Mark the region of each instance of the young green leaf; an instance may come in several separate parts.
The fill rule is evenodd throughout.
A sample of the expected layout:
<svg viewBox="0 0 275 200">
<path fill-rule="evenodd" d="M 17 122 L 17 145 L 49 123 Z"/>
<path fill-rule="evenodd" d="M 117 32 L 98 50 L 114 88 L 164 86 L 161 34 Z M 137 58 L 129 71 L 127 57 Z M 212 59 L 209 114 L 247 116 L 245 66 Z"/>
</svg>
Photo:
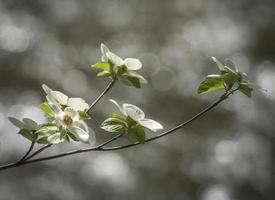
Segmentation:
<svg viewBox="0 0 275 200">
<path fill-rule="evenodd" d="M 208 75 L 205 79 L 205 80 L 201 82 L 198 88 L 197 92 L 200 94 L 211 92 L 221 89 L 224 89 L 224 81 L 221 75 L 214 74 L 212 75 Z"/>
<path fill-rule="evenodd" d="M 36 122 L 31 119 L 27 118 L 23 118 L 23 122 L 24 122 L 26 128 L 30 130 L 36 130 L 40 127 L 39 126 Z"/>
<path fill-rule="evenodd" d="M 97 77 L 110 77 L 111 75 L 112 74 L 108 71 L 102 71 L 98 73 L 97 72 Z"/>
<path fill-rule="evenodd" d="M 47 102 L 44 102 L 39 105 L 40 108 L 44 113 L 46 117 L 50 118 L 54 117 L 54 115 L 51 109 L 51 108 Z"/>
<path fill-rule="evenodd" d="M 91 116 L 87 113 L 83 111 L 78 111 L 80 118 L 80 120 L 84 120 L 91 119 Z"/>
<path fill-rule="evenodd" d="M 47 141 L 51 144 L 56 144 L 60 143 L 64 141 L 64 138 L 61 132 L 57 132 L 57 133 L 50 135 L 47 139 Z"/>
<path fill-rule="evenodd" d="M 124 76 L 120 76 L 119 79 L 124 85 L 129 86 L 133 86 L 137 88 L 140 88 L 141 87 L 139 79 L 136 77 L 135 77 L 128 75 L 122 75 Z"/>
<path fill-rule="evenodd" d="M 146 135 L 144 129 L 140 124 L 136 124 L 136 125 L 130 127 L 127 131 L 127 135 L 130 140 L 134 142 L 138 141 L 139 142 L 144 142 L 146 138 Z"/>
<path fill-rule="evenodd" d="M 110 64 L 107 62 L 98 62 L 90 67 L 95 68 L 96 68 L 106 71 L 110 71 Z"/>
<path fill-rule="evenodd" d="M 77 137 L 76 135 L 75 137 L 75 134 L 69 131 L 67 133 L 68 138 L 73 140 L 74 141 L 80 141 Z"/>
<path fill-rule="evenodd" d="M 24 128 L 20 130 L 19 133 L 20 134 L 29 140 L 33 142 L 36 140 L 36 135 L 31 131 L 27 129 Z"/>
<path fill-rule="evenodd" d="M 114 113 L 112 113 L 111 116 L 111 118 L 113 118 L 117 119 L 126 124 L 127 124 L 127 122 L 125 118 L 125 117 L 122 116 L 118 114 Z"/>
<path fill-rule="evenodd" d="M 21 129 L 25 128 L 25 124 L 19 120 L 13 117 L 8 117 L 9 121 L 15 126 Z"/>
<path fill-rule="evenodd" d="M 252 95 L 253 88 L 250 86 L 250 84 L 243 82 L 244 83 L 240 83 L 239 86 L 239 90 L 248 97 L 251 97 Z"/>
<path fill-rule="evenodd" d="M 118 132 L 123 133 L 125 130 L 126 126 L 125 122 L 117 118 L 110 118 L 106 119 L 101 125 L 101 128 L 107 131 L 108 132 Z"/>
<path fill-rule="evenodd" d="M 227 90 L 231 89 L 234 84 L 238 81 L 240 77 L 238 76 L 240 75 L 232 71 L 223 71 L 225 70 L 221 71 L 221 75 L 223 79 L 225 84 L 226 84 L 227 88 Z"/>
</svg>

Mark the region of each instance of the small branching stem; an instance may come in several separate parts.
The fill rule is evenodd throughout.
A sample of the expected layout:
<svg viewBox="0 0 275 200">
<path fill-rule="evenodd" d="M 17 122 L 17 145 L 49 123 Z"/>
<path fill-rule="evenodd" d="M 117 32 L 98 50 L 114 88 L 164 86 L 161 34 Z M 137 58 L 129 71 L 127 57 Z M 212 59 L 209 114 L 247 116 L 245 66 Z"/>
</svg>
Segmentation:
<svg viewBox="0 0 275 200">
<path fill-rule="evenodd" d="M 27 158 L 27 157 L 31 152 L 35 144 L 35 142 L 31 142 L 31 144 L 28 150 L 25 154 L 18 162 L 18 163 L 21 162 L 25 161 Z"/>
<path fill-rule="evenodd" d="M 113 86 L 116 80 L 117 79 L 113 78 L 110 83 L 109 83 L 105 89 L 95 100 L 86 111 L 86 113 L 89 113 L 91 110 L 100 100 Z"/>
<path fill-rule="evenodd" d="M 146 140 L 142 143 L 138 142 L 125 145 L 110 147 L 104 147 L 107 145 L 123 136 L 123 134 L 119 134 L 95 147 L 91 147 L 83 149 L 75 150 L 56 155 L 48 156 L 30 160 L 33 156 L 37 155 L 45 149 L 49 147 L 49 145 L 46 146 L 38 150 L 21 162 L 13 163 L 7 165 L 1 166 L 0 165 L 0 170 L 4 170 L 6 169 L 20 166 L 43 161 L 55 159 L 81 153 L 95 151 L 111 151 L 124 149 L 128 148 L 153 141 L 165 136 L 166 136 L 184 127 L 197 119 L 211 110 L 225 100 L 232 94 L 240 88 L 237 88 L 229 91 L 227 91 L 222 95 L 213 103 L 197 114 L 192 117 L 186 121 L 174 127 L 169 130 L 162 133 L 154 137 L 150 138 Z M 108 92 L 113 85 L 115 81 L 114 79 L 101 94 L 92 104 L 88 110 L 86 111 L 88 112 L 92 109 L 97 102 Z"/>
</svg>

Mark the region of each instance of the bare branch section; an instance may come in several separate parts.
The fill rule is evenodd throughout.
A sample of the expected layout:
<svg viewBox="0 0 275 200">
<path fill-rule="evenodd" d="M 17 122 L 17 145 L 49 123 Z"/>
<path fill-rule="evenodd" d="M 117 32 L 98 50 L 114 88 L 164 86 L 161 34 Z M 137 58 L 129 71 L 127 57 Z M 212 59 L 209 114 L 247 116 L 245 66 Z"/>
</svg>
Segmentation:
<svg viewBox="0 0 275 200">
<path fill-rule="evenodd" d="M 116 80 L 115 77 L 107 86 L 105 89 L 97 98 L 90 106 L 86 112 L 87 113 L 89 113 L 91 110 L 101 99 L 113 86 Z"/>
<path fill-rule="evenodd" d="M 148 139 L 142 143 L 138 142 L 120 146 L 110 147 L 103 147 L 105 146 L 116 140 L 122 136 L 123 134 L 116 135 L 116 136 L 105 142 L 95 147 L 93 147 L 82 149 L 66 152 L 64 153 L 51 156 L 48 156 L 36 159 L 30 160 L 26 160 L 22 162 L 14 163 L 9 164 L 4 166 L 0 166 L 0 170 L 4 170 L 6 169 L 20 166 L 43 161 L 55 159 L 81 153 L 95 151 L 111 151 L 124 149 L 129 148 L 135 146 L 153 141 L 165 136 L 166 136 L 184 127 L 197 119 L 211 110 L 217 106 L 222 102 L 227 99 L 230 95 L 234 93 L 237 89 L 234 90 L 226 92 L 218 99 L 212 104 L 207 107 L 203 110 L 186 121 L 178 125 L 173 128 L 154 137 Z M 107 87 L 97 100 L 92 104 L 90 108 L 92 108 L 104 95 L 111 88 L 114 83 L 114 81 L 112 81 Z M 40 152 L 31 155 L 28 159 L 29 159 Z"/>
<path fill-rule="evenodd" d="M 28 150 L 25 155 L 21 158 L 22 159 L 18 161 L 21 162 L 25 161 L 27 157 L 30 153 L 32 150 L 34 146 L 35 142 L 32 142 Z"/>
</svg>

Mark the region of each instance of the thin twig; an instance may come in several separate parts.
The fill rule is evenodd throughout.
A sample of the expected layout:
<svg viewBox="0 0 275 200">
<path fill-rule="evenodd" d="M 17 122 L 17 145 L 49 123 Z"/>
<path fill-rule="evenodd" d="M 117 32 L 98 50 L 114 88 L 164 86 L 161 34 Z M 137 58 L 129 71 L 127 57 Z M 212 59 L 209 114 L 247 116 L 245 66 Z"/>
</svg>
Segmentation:
<svg viewBox="0 0 275 200">
<path fill-rule="evenodd" d="M 68 156 L 74 154 L 86 152 L 91 151 L 101 151 L 103 149 L 102 147 L 116 140 L 122 136 L 124 134 L 118 134 L 109 140 L 95 147 L 85 149 L 77 150 L 72 151 L 61 154 L 60 154 L 53 156 L 46 157 L 30 160 L 26 160 L 23 162 L 11 163 L 6 165 L 0 166 L 0 171 L 3 170 L 10 168 L 17 167 L 23 165 L 30 164 L 30 163 L 42 161 L 46 159 L 47 160 L 61 157 Z M 45 146 L 46 147 L 49 145 Z"/>
<path fill-rule="evenodd" d="M 27 159 L 25 158 L 29 155 L 33 148 L 35 144 L 35 142 L 32 142 L 28 150 L 25 154 L 18 162 L 22 162 Z"/>
<path fill-rule="evenodd" d="M 138 142 L 126 145 L 121 146 L 102 148 L 106 145 L 113 141 L 122 136 L 122 134 L 116 136 L 104 143 L 96 147 L 92 147 L 84 149 L 76 150 L 67 152 L 60 154 L 40 158 L 26 161 L 24 162 L 18 163 L 14 163 L 3 166 L 0 166 L 0 170 L 3 170 L 9 168 L 15 167 L 32 163 L 41 162 L 41 161 L 50 160 L 75 154 L 78 154 L 86 152 L 95 151 L 111 151 L 123 149 L 131 147 L 150 142 L 151 141 L 156 140 L 167 135 L 172 133 L 181 128 L 184 127 L 195 120 L 203 115 L 218 105 L 223 101 L 229 97 L 229 95 L 233 94 L 237 89 L 230 91 L 223 94 L 219 99 L 209 106 L 207 107 L 203 110 L 186 121 L 178 125 L 171 129 L 156 136 L 148 139 L 142 143 Z"/>
<path fill-rule="evenodd" d="M 32 154 L 28 156 L 25 160 L 29 160 L 30 159 L 36 155 L 40 153 L 46 149 L 52 146 L 52 144 L 49 144 L 39 149 Z"/>
<path fill-rule="evenodd" d="M 86 111 L 86 113 L 89 113 L 90 111 L 99 101 L 112 87 L 114 84 L 116 80 L 114 77 L 110 83 L 109 83 L 105 89 L 97 98 L 90 106 Z"/>
</svg>

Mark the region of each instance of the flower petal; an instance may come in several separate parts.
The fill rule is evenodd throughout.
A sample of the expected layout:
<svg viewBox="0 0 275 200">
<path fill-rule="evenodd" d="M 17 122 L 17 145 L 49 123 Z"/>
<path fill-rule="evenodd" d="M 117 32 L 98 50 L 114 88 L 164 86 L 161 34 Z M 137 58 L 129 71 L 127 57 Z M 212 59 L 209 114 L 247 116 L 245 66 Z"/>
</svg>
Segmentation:
<svg viewBox="0 0 275 200">
<path fill-rule="evenodd" d="M 68 106 L 73 108 L 77 110 L 78 111 L 84 111 L 84 110 L 89 108 L 89 105 L 81 98 L 69 98 L 68 100 L 68 104 L 67 104 Z"/>
<path fill-rule="evenodd" d="M 79 114 L 74 108 L 70 107 L 66 107 L 64 111 L 64 113 L 68 114 L 73 120 L 74 121 L 80 120 L 79 119 Z"/>
<path fill-rule="evenodd" d="M 110 51 L 107 46 L 105 46 L 102 42 L 101 45 L 101 49 L 102 57 L 102 61 L 107 62 L 108 61 L 108 57 L 107 57 L 106 53 Z"/>
<path fill-rule="evenodd" d="M 145 118 L 145 114 L 144 113 L 141 109 L 134 105 L 130 104 L 123 104 L 123 109 L 126 115 L 132 118 L 133 120 L 138 121 Z"/>
<path fill-rule="evenodd" d="M 67 105 L 68 101 L 68 96 L 62 93 L 63 92 L 56 91 L 52 91 L 52 93 L 51 93 L 58 103 L 62 105 Z"/>
<path fill-rule="evenodd" d="M 124 63 L 124 61 L 118 56 L 111 52 L 107 52 L 106 55 L 109 61 L 110 61 L 116 66 L 122 66 Z"/>
<path fill-rule="evenodd" d="M 55 104 L 51 102 L 49 102 L 49 104 L 52 110 L 55 115 L 60 116 L 64 114 L 64 113 L 61 109 L 60 107 Z"/>
<path fill-rule="evenodd" d="M 89 129 L 89 145 L 95 145 L 96 143 L 96 136 L 94 131 L 90 128 Z"/>
<path fill-rule="evenodd" d="M 73 127 L 76 127 L 81 129 L 85 131 L 85 132 L 89 132 L 89 129 L 87 125 L 84 121 L 78 120 L 79 121 L 75 121 L 73 124 Z"/>
<path fill-rule="evenodd" d="M 109 99 L 109 101 L 115 104 L 122 114 L 126 115 L 126 114 L 122 108 L 115 100 L 111 99 Z"/>
<path fill-rule="evenodd" d="M 141 119 L 143 120 L 139 120 L 139 122 L 142 126 L 147 128 L 155 132 L 158 130 L 164 129 L 163 128 L 163 127 L 160 123 L 155 121 L 151 119 Z"/>
<path fill-rule="evenodd" d="M 69 130 L 74 133 L 80 141 L 85 142 L 87 142 L 89 140 L 89 136 L 88 132 L 87 132 L 82 129 L 78 127 L 74 127 Z"/>
<path fill-rule="evenodd" d="M 124 63 L 128 69 L 129 70 L 137 70 L 142 68 L 142 64 L 139 59 L 131 58 L 126 58 L 124 61 Z"/>
<path fill-rule="evenodd" d="M 45 84 L 43 84 L 42 87 L 46 94 L 48 95 L 53 91 Z"/>
</svg>

